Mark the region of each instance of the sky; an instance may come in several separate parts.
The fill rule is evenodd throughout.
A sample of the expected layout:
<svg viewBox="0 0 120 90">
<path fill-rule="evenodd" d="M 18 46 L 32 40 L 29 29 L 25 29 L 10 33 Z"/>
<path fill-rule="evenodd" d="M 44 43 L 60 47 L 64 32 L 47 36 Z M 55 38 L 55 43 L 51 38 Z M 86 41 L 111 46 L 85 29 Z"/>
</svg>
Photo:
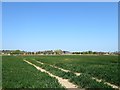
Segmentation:
<svg viewBox="0 0 120 90">
<path fill-rule="evenodd" d="M 8 50 L 15 49 L 13 50 L 18 49 L 28 51 L 32 51 L 53 50 L 60 49 L 68 51 L 86 51 L 90 50 L 95 51 L 117 51 L 118 49 L 118 6 L 117 2 L 106 2 L 102 3 L 88 2 L 87 3 L 79 2 L 73 3 L 75 2 L 57 2 L 59 3 L 51 2 L 41 2 L 37 3 L 29 2 L 4 2 L 2 5 L 2 49 L 10 49 Z"/>
</svg>

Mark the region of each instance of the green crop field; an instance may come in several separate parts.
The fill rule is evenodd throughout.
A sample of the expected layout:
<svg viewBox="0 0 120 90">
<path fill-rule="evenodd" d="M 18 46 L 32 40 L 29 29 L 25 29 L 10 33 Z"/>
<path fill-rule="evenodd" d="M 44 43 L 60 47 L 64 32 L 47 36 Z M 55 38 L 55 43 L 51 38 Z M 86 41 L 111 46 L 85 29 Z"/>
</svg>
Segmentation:
<svg viewBox="0 0 120 90">
<path fill-rule="evenodd" d="M 118 56 L 103 55 L 99 56 L 83 55 L 63 55 L 47 56 L 49 55 L 44 56 L 40 55 L 42 56 L 3 56 L 2 59 L 2 84 L 3 88 L 60 88 L 64 89 L 65 87 L 60 84 L 57 79 L 50 76 L 46 73 L 38 70 L 34 67 L 25 62 L 24 60 L 26 60 L 39 67 L 40 67 L 45 70 L 50 72 L 51 74 L 55 75 L 64 79 L 68 79 L 69 81 L 70 82 L 78 86 L 78 88 L 107 88 L 112 89 L 114 88 L 106 83 L 109 83 L 118 87 L 119 87 L 120 83 L 118 76 Z M 75 73 L 80 73 L 80 75 L 76 75 Z M 68 70 L 68 72 L 65 72 L 64 70 Z M 100 82 L 95 79 L 101 80 Z M 63 70 L 59 69 L 60 68 L 65 69 Z M 40 62 L 42 63 L 37 63 Z"/>
<path fill-rule="evenodd" d="M 45 73 L 41 72 L 37 70 L 33 67 L 24 62 L 21 57 L 8 56 L 4 56 L 6 57 L 3 57 L 2 66 L 2 87 L 5 88 L 62 88 L 62 87 L 55 78 L 51 78 L 50 76 Z"/>
</svg>

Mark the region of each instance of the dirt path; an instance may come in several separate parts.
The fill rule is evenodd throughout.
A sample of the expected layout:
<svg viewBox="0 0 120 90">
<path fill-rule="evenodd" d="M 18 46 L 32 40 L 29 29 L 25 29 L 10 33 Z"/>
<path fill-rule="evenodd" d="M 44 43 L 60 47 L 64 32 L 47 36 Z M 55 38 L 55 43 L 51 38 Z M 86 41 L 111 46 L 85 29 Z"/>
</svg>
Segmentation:
<svg viewBox="0 0 120 90">
<path fill-rule="evenodd" d="M 40 72 L 45 72 L 46 73 L 52 77 L 55 77 L 61 85 L 65 87 L 66 88 L 74 88 L 76 90 L 82 90 L 77 88 L 79 87 L 75 85 L 74 84 L 69 82 L 68 79 L 64 79 L 60 77 L 56 76 L 52 74 L 48 71 L 46 71 L 46 70 L 41 68 L 30 62 L 26 60 L 24 60 L 25 62 L 35 67 L 36 69 L 42 71 Z"/>
<path fill-rule="evenodd" d="M 54 66 L 50 64 L 47 65 L 51 65 L 49 66 L 56 68 L 65 72 L 72 72 L 70 70 L 66 70 L 62 68 L 60 68 L 56 66 Z M 82 73 L 80 73 L 74 72 L 75 75 L 78 76 Z M 39 61 L 36 61 L 38 63 L 43 64 L 45 64 Z"/>
<path fill-rule="evenodd" d="M 61 68 L 58 67 L 50 64 L 47 65 L 51 65 L 49 66 L 56 68 L 65 72 L 70 72 L 72 71 Z M 104 82 L 104 84 L 106 84 L 112 87 L 113 88 L 120 88 L 120 87 L 115 85 L 108 82 Z M 98 79 L 94 77 L 91 78 L 95 80 L 98 82 L 102 82 L 103 80 L 102 79 Z M 75 75 L 78 76 L 82 74 L 83 73 L 78 73 L 74 72 Z M 41 64 L 45 64 L 39 61 L 35 61 Z"/>
</svg>

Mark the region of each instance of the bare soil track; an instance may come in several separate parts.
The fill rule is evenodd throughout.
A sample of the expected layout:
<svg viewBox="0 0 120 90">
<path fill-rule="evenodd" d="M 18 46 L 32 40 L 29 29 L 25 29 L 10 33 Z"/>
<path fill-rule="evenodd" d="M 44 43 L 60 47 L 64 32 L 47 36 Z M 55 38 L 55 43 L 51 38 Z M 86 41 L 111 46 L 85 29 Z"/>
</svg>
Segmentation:
<svg viewBox="0 0 120 90">
<path fill-rule="evenodd" d="M 51 65 L 49 66 L 56 68 L 65 72 L 70 72 L 72 71 L 61 68 L 58 67 L 50 64 L 47 65 Z M 120 88 L 120 87 L 115 85 L 108 82 L 104 82 L 104 84 L 106 84 L 112 87 L 113 88 Z M 98 82 L 102 82 L 103 80 L 102 79 L 98 79 L 94 77 L 91 78 L 95 80 Z M 83 73 L 80 73 L 74 72 L 75 75 L 78 76 L 82 74 Z M 39 61 L 36 61 L 38 63 L 43 64 L 45 64 Z"/>
<path fill-rule="evenodd" d="M 40 68 L 42 67 L 39 67 L 32 63 L 26 60 L 24 60 L 25 62 L 35 67 L 36 69 L 42 71 L 40 72 L 45 72 L 46 73 L 52 77 L 55 77 L 62 86 L 65 86 L 63 87 L 70 89 L 68 88 L 72 88 L 76 90 L 84 90 L 82 89 L 78 89 L 78 86 L 77 86 L 72 83 L 67 80 L 69 79 L 64 79 L 60 77 L 56 76 L 52 74 L 48 71 L 45 71 L 47 70 Z M 42 62 L 41 64 L 43 64 Z"/>
</svg>

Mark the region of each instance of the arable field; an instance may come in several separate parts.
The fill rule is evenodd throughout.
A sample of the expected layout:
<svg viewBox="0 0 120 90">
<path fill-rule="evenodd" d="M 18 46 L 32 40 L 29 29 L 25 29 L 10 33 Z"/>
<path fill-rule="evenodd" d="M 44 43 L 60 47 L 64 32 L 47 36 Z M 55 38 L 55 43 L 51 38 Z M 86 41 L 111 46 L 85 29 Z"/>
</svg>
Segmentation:
<svg viewBox="0 0 120 90">
<path fill-rule="evenodd" d="M 50 77 L 50 76 L 45 73 L 39 71 L 25 62 L 23 60 L 21 57 L 9 56 L 4 56 L 2 60 L 2 87 L 5 88 L 50 88 L 48 87 L 53 88 L 62 88 L 62 87 L 55 78 Z"/>
<path fill-rule="evenodd" d="M 70 85 L 72 86 L 76 85 L 76 88 L 95 88 L 112 89 L 116 88 L 116 90 L 119 86 L 120 82 L 118 79 L 118 56 L 102 56 L 104 55 L 99 56 L 73 55 L 67 55 L 51 56 L 45 55 L 47 56 L 3 56 L 2 59 L 2 84 L 3 88 L 61 88 L 63 89 Z M 67 80 L 65 83 L 64 80 Z"/>
</svg>

